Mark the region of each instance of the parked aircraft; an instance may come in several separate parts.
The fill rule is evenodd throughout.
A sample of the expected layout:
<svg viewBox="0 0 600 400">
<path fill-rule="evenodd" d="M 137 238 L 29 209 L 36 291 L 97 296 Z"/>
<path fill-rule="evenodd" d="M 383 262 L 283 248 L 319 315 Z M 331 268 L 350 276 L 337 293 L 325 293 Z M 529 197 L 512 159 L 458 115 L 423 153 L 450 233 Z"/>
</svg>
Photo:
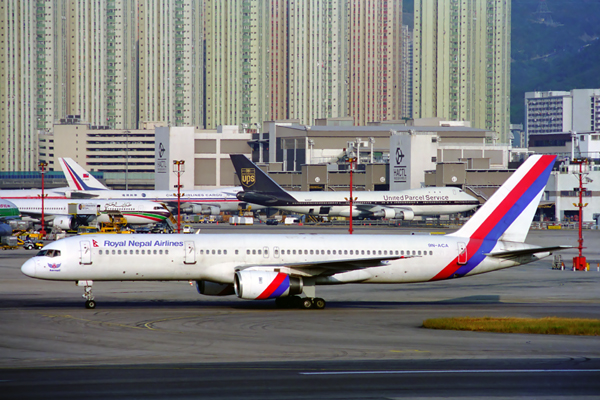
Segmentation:
<svg viewBox="0 0 600 400">
<path fill-rule="evenodd" d="M 120 199 L 141 199 L 159 202 L 167 205 L 173 208 L 177 206 L 177 191 L 169 190 L 109 190 L 93 176 L 70 158 L 59 158 L 60 163 L 72 191 L 70 197 L 75 198 Z M 184 189 L 181 193 L 181 207 L 183 212 L 200 213 L 217 215 L 222 211 L 237 211 L 241 202 L 236 197 L 237 192 L 241 191 L 242 187 L 228 187 L 219 189 L 203 190 L 192 190 Z"/>
<path fill-rule="evenodd" d="M 299 306 L 305 308 L 325 308 L 325 300 L 316 296 L 315 286 L 354 283 L 411 283 L 460 278 L 533 262 L 567 246 L 540 247 L 523 243 L 555 161 L 555 156 L 536 155 L 530 157 L 458 231 L 445 236 L 351 235 L 229 234 L 165 235 L 133 235 L 126 237 L 109 237 L 105 235 L 66 238 L 49 244 L 22 265 L 21 271 L 29 277 L 60 281 L 75 281 L 84 288 L 87 309 L 96 307 L 92 291 L 93 281 L 157 281 L 180 280 L 196 281 L 198 291 L 202 294 L 219 296 L 233 294 L 244 299 L 275 299 L 278 306 Z M 306 297 L 298 297 L 302 292 Z"/>
<path fill-rule="evenodd" d="M 87 223 L 91 218 L 97 218 L 97 222 L 110 222 L 110 214 L 125 217 L 129 225 L 136 225 L 162 222 L 172 215 L 163 205 L 147 200 L 115 200 L 81 199 L 77 201 L 70 199 L 44 199 L 44 217 L 46 224 L 66 230 L 75 228 L 79 225 Z M 15 199 L 14 202 L 23 216 L 38 220 L 41 218 L 41 199 Z M 72 215 L 69 209 L 69 204 L 75 204 L 78 216 Z"/>
<path fill-rule="evenodd" d="M 399 191 L 353 191 L 354 198 L 352 216 L 358 218 L 395 218 L 407 220 L 412 220 L 415 216 L 444 215 L 470 211 L 480 204 L 478 200 L 458 188 L 448 187 L 429 187 Z M 238 199 L 247 202 L 280 209 L 295 213 L 325 216 L 350 216 L 349 200 L 350 195 L 349 191 L 338 191 L 332 192 L 316 191 L 304 192 L 298 191 L 288 192 L 283 189 L 264 172 L 244 155 L 230 155 L 235 169 L 244 190 L 237 195 Z"/>
<path fill-rule="evenodd" d="M 15 204 L 7 200 L 0 199 L 0 237 L 5 236 L 10 236 L 12 233 L 12 226 L 10 225 L 11 221 L 18 219 L 21 217 L 20 213 L 18 209 Z"/>
</svg>

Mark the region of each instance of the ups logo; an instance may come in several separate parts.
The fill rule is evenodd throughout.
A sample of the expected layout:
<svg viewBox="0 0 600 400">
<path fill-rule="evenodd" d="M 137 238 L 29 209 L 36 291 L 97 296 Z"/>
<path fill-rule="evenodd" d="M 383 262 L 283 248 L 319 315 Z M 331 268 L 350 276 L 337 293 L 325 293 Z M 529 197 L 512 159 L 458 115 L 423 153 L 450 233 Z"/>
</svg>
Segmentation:
<svg viewBox="0 0 600 400">
<path fill-rule="evenodd" d="M 244 187 L 250 187 L 254 185 L 256 181 L 255 168 L 242 168 L 241 171 L 241 182 Z"/>
</svg>

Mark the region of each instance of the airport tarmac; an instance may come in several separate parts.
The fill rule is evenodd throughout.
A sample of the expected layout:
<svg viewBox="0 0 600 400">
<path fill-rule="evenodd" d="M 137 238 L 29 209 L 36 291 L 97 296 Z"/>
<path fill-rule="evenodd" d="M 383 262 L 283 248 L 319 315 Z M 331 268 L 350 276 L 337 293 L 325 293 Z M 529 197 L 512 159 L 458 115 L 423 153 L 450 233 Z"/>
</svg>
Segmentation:
<svg viewBox="0 0 600 400">
<path fill-rule="evenodd" d="M 117 379 L 121 371 L 139 368 L 156 371 L 143 379 L 161 379 L 166 370 L 222 365 L 223 379 L 243 365 L 284 370 L 281 366 L 304 365 L 318 369 L 336 362 L 334 370 L 350 364 L 354 368 L 378 360 L 384 368 L 403 368 L 415 362 L 430 362 L 429 368 L 439 365 L 450 370 L 520 365 L 526 360 L 544 360 L 553 365 L 580 360 L 594 366 L 584 374 L 586 391 L 581 396 L 600 392 L 600 336 L 574 336 L 507 334 L 426 330 L 420 327 L 426 318 L 453 316 L 579 317 L 600 319 L 600 274 L 595 263 L 600 261 L 600 231 L 585 231 L 585 255 L 592 261 L 591 272 L 580 272 L 551 270 L 551 258 L 527 265 L 467 278 L 429 283 L 397 285 L 351 285 L 317 288 L 317 294 L 327 300 L 326 310 L 278 310 L 272 301 L 250 301 L 229 297 L 209 297 L 200 295 L 188 282 L 98 282 L 93 285 L 98 308 L 85 310 L 81 288 L 72 283 L 40 281 L 21 275 L 20 266 L 33 252 L 22 250 L 0 252 L 0 387 L 25 390 L 25 386 L 12 386 L 10 374 L 26 371 L 33 375 L 52 370 L 64 371 L 75 366 L 89 370 L 109 368 Z M 201 233 L 263 232 L 296 233 L 346 233 L 348 228 L 294 227 L 232 227 L 220 224 L 203 227 Z M 526 242 L 546 246 L 557 244 L 577 245 L 577 231 L 531 231 Z M 398 238 L 416 231 L 426 234 L 427 228 L 357 228 L 357 233 L 398 234 Z M 577 249 L 562 252 L 567 268 Z M 332 396 L 314 396 L 314 398 L 367 398 Z M 554 381 L 541 373 L 540 382 Z M 228 398 L 224 395 L 211 398 Z"/>
</svg>

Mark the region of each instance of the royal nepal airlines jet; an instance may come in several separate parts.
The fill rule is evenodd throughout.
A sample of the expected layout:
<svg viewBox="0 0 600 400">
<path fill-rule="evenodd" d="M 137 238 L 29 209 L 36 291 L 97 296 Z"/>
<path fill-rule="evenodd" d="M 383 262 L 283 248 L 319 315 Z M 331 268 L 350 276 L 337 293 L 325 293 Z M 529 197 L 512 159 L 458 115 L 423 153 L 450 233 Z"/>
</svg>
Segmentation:
<svg viewBox="0 0 600 400">
<path fill-rule="evenodd" d="M 132 235 L 126 238 L 103 235 L 66 238 L 47 245 L 34 257 L 24 263 L 21 269 L 25 275 L 40 279 L 76 282 L 85 289 L 86 308 L 95 308 L 92 290 L 93 281 L 178 280 L 195 281 L 200 294 L 218 296 L 236 294 L 239 298 L 256 300 L 275 299 L 278 306 L 323 309 L 326 301 L 316 296 L 315 286 L 354 283 L 411 283 L 460 278 L 529 263 L 550 255 L 554 251 L 568 246 L 540 247 L 523 243 L 555 161 L 555 156 L 537 155 L 530 157 L 475 214 L 459 231 L 443 236 L 348 235 L 214 234 L 182 235 Z"/>
</svg>

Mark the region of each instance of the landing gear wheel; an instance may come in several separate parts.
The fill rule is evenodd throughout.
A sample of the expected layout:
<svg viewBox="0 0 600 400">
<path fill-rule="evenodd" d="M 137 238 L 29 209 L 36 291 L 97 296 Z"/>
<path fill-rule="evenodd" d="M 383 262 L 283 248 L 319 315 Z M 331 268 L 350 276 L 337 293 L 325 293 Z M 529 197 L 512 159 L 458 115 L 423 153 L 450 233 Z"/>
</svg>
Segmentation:
<svg viewBox="0 0 600 400">
<path fill-rule="evenodd" d="M 94 300 L 87 300 L 85 303 L 85 308 L 88 309 L 94 309 L 96 306 L 96 304 Z"/>
<path fill-rule="evenodd" d="M 301 306 L 299 306 L 303 309 L 311 309 L 313 306 L 313 302 L 311 298 L 304 298 L 303 300 L 302 298 Z"/>
<path fill-rule="evenodd" d="M 315 298 L 313 301 L 313 307 L 316 309 L 324 309 L 326 304 L 325 300 L 321 298 Z"/>
</svg>

